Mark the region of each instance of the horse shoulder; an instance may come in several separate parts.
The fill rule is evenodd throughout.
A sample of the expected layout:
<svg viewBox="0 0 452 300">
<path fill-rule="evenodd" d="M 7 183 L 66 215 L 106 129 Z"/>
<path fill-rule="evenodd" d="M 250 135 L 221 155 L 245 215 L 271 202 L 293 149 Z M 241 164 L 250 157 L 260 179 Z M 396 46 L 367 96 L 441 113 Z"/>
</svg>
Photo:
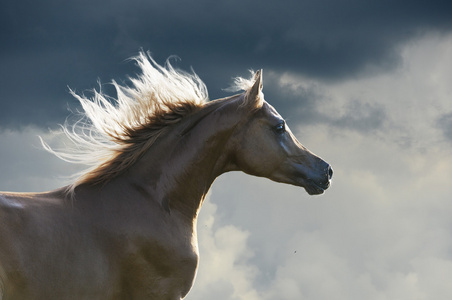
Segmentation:
<svg viewBox="0 0 452 300">
<path fill-rule="evenodd" d="M 152 299 L 182 299 L 192 287 L 198 263 L 197 239 L 192 236 L 191 230 L 179 225 L 177 221 L 171 219 L 171 215 L 149 215 L 148 228 L 139 231 L 127 230 L 127 240 L 122 241 L 121 271 L 123 292 L 133 299 L 147 298 Z"/>
</svg>

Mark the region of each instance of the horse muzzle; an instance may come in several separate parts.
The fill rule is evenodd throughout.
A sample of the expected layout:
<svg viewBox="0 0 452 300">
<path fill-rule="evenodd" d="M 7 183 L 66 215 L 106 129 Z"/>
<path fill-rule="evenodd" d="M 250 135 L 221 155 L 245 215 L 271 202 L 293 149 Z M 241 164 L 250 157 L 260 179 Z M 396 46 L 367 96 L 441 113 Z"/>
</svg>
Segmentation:
<svg viewBox="0 0 452 300">
<path fill-rule="evenodd" d="M 320 177 L 312 178 L 309 177 L 304 180 L 304 184 L 302 185 L 305 189 L 308 194 L 313 195 L 323 194 L 325 190 L 329 188 L 331 184 L 333 173 L 333 169 L 328 163 L 327 166 L 324 168 L 323 173 Z"/>
</svg>

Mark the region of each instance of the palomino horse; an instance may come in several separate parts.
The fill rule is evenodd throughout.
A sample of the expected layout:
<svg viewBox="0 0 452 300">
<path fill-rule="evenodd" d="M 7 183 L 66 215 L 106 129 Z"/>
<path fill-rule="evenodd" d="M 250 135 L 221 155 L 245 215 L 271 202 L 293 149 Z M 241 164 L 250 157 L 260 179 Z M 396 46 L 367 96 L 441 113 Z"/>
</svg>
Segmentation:
<svg viewBox="0 0 452 300">
<path fill-rule="evenodd" d="M 245 92 L 223 99 L 208 102 L 206 87 L 197 76 L 173 68 L 169 63 L 162 67 L 143 52 L 135 59 L 143 72 L 128 86 L 122 86 L 113 81 L 118 97 L 114 100 L 97 91 L 92 100 L 75 94 L 84 108 L 84 117 L 73 125 L 65 124 L 62 130 L 74 144 L 73 149 L 53 150 L 44 142 L 45 147 L 63 159 L 89 165 L 89 169 L 80 174 L 72 185 L 46 193 L 0 193 L 0 298 L 5 300 L 18 299 L 182 299 L 189 291 L 193 283 L 198 263 L 198 252 L 196 227 L 197 217 L 204 199 L 215 178 L 225 172 L 239 170 L 249 174 L 303 187 L 310 194 L 319 194 L 329 187 L 333 171 L 327 163 L 310 152 L 298 142 L 275 109 L 264 100 L 262 92 L 262 72 L 256 72 L 250 80 L 236 78 L 236 86 Z"/>
</svg>

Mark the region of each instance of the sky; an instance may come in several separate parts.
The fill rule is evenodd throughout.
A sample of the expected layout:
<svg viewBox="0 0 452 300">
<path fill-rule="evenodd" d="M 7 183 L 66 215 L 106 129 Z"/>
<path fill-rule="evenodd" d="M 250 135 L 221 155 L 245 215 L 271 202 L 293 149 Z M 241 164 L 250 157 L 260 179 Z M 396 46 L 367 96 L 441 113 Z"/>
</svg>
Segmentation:
<svg viewBox="0 0 452 300">
<path fill-rule="evenodd" d="M 186 299 L 250 300 L 259 299 L 355 300 L 452 299 L 452 171 L 452 3 L 448 1 L 234 1 L 141 1 L 20 1 L 2 0 L 0 16 L 0 190 L 19 191 L 46 191 L 67 183 L 67 177 L 81 168 L 61 161 L 42 149 L 38 135 L 51 142 L 54 138 L 52 133 L 78 106 L 68 89 L 81 93 L 97 88 L 100 81 L 107 93 L 111 79 L 125 83 L 139 71 L 128 59 L 141 49 L 149 51 L 160 64 L 171 55 L 178 55 L 173 64 L 185 70 L 192 68 L 206 83 L 211 99 L 228 96 L 225 90 L 236 76 L 248 76 L 248 69 L 263 69 L 265 98 L 285 117 L 292 131 L 305 146 L 331 164 L 334 170 L 333 185 L 322 196 L 309 196 L 303 189 L 235 172 L 222 175 L 214 184 L 201 212 L 198 227 L 200 265 L 194 286 Z"/>
</svg>

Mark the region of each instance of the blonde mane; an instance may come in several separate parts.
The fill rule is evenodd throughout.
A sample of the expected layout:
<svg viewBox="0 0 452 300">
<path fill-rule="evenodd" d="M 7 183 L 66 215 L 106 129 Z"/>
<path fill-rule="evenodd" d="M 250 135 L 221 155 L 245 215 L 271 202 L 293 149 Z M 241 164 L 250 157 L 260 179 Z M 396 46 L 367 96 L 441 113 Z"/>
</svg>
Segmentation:
<svg viewBox="0 0 452 300">
<path fill-rule="evenodd" d="M 159 136 L 168 130 L 168 125 L 177 123 L 185 116 L 200 109 L 208 100 L 207 88 L 200 78 L 194 73 L 188 73 L 174 68 L 168 60 L 163 67 L 156 63 L 148 53 L 140 52 L 138 56 L 133 58 L 141 69 L 141 73 L 135 78 L 130 78 L 132 83 L 131 87 L 120 85 L 114 81 L 112 83 L 116 90 L 117 95 L 116 99 L 104 94 L 101 89 L 98 91 L 94 90 L 94 96 L 90 99 L 71 90 L 71 94 L 79 101 L 83 109 L 82 116 L 79 120 L 70 125 L 68 121 L 61 126 L 61 130 L 72 143 L 67 149 L 52 149 L 47 143 L 43 142 L 44 148 L 67 162 L 88 165 L 87 169 L 77 174 L 77 178 L 73 184 L 68 187 L 70 194 L 74 192 L 75 187 L 83 183 L 96 184 L 105 183 L 122 172 L 134 163 L 149 149 Z"/>
</svg>

